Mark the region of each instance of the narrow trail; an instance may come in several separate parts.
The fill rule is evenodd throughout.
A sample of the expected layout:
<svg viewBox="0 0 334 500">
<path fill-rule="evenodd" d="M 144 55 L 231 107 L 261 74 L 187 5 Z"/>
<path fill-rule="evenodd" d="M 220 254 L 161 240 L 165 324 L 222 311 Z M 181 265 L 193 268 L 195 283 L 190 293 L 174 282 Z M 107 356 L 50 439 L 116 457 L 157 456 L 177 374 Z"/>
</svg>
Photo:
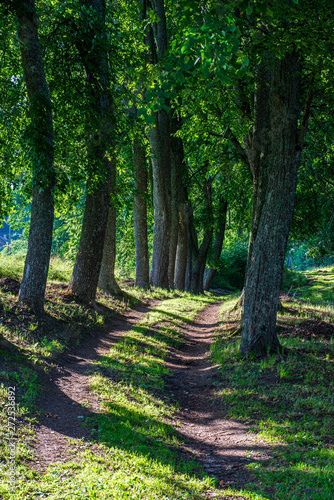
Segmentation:
<svg viewBox="0 0 334 500">
<path fill-rule="evenodd" d="M 108 352 L 124 333 L 128 331 L 142 319 L 144 315 L 154 307 L 160 301 L 152 301 L 145 305 L 140 305 L 121 315 L 116 316 L 108 321 L 108 327 L 94 336 L 86 337 L 83 344 L 62 357 L 58 370 L 51 373 L 45 383 L 47 390 L 39 402 L 39 408 L 44 414 L 35 430 L 35 439 L 34 450 L 36 458 L 32 464 L 36 471 L 43 473 L 49 465 L 59 462 L 65 462 L 75 458 L 71 454 L 71 447 L 68 442 L 68 438 L 81 439 L 90 445 L 89 440 L 94 438 L 89 430 L 79 424 L 87 417 L 100 412 L 100 402 L 97 395 L 89 390 L 89 378 L 94 370 L 94 361 Z"/>
<path fill-rule="evenodd" d="M 216 390 L 215 383 L 218 377 L 218 366 L 213 366 L 210 357 L 210 345 L 214 342 L 219 324 L 219 310 L 221 303 L 214 303 L 205 308 L 199 315 L 195 321 L 183 328 L 184 342 L 180 349 L 175 349 L 171 351 L 167 364 L 172 376 L 167 378 L 166 389 L 173 398 L 173 402 L 179 402 L 179 409 L 177 417 L 180 425 L 177 429 L 184 437 L 185 445 L 183 453 L 187 458 L 194 458 L 201 463 L 208 474 L 217 478 L 221 487 L 232 487 L 240 488 L 252 479 L 251 473 L 244 467 L 247 463 L 266 459 L 270 451 L 267 445 L 259 443 L 255 435 L 250 434 L 247 426 L 235 420 L 225 418 L 227 413 L 220 398 L 215 394 Z M 219 496 L 220 499 L 232 497 Z"/>
</svg>

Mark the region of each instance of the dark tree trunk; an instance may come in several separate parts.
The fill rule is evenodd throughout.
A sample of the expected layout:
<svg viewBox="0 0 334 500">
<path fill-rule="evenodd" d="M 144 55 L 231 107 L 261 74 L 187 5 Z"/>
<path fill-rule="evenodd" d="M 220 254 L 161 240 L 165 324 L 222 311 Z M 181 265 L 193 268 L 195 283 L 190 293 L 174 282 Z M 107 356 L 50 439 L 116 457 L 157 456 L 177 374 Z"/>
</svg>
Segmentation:
<svg viewBox="0 0 334 500">
<path fill-rule="evenodd" d="M 213 216 L 212 211 L 212 195 L 211 193 L 212 179 L 204 181 L 203 189 L 204 195 L 206 216 L 204 225 L 203 238 L 199 247 L 192 215 L 189 219 L 189 228 L 191 256 L 191 271 L 190 276 L 189 291 L 195 294 L 203 293 L 204 290 L 203 283 L 204 272 L 209 248 L 211 244 L 213 232 L 212 223 Z"/>
<path fill-rule="evenodd" d="M 40 314 L 44 309 L 44 298 L 48 272 L 52 240 L 52 233 L 54 214 L 53 189 L 55 184 L 53 141 L 53 128 L 51 102 L 45 75 L 42 56 L 38 37 L 37 20 L 34 0 L 27 0 L 23 2 L 17 2 L 13 3 L 18 22 L 18 35 L 20 42 L 22 64 L 29 102 L 29 110 L 31 121 L 27 134 L 33 171 L 31 216 L 28 248 L 19 295 L 19 300 L 28 305 L 35 313 Z"/>
<path fill-rule="evenodd" d="M 279 60 L 273 59 L 262 62 L 254 98 L 254 125 L 252 143 L 248 150 L 254 185 L 251 231 L 247 269 L 244 290 L 244 298 L 242 316 L 242 339 L 240 349 L 242 355 L 253 353 L 257 356 L 264 356 L 269 352 L 276 352 L 280 350 L 280 345 L 276 331 L 276 317 L 286 249 L 289 231 L 293 215 L 298 167 L 300 162 L 301 148 L 300 137 L 297 130 L 299 111 L 298 107 L 300 84 L 300 66 L 298 54 L 292 53 Z"/>
<path fill-rule="evenodd" d="M 218 225 L 215 235 L 215 238 L 213 243 L 212 248 L 210 263 L 210 267 L 207 267 L 204 274 L 204 290 L 209 290 L 216 272 L 220 257 L 223 245 L 225 233 L 226 221 L 228 202 L 222 197 L 219 204 Z"/>
<path fill-rule="evenodd" d="M 171 218 L 170 233 L 169 256 L 168 279 L 169 284 L 169 288 L 174 289 L 175 284 L 174 282 L 175 268 L 178 238 L 179 215 L 178 204 L 178 184 L 180 181 L 178 160 L 177 156 L 173 153 L 173 149 L 172 147 L 171 164 Z M 172 142 L 174 139 L 172 136 Z"/>
<path fill-rule="evenodd" d="M 103 255 L 99 277 L 98 284 L 99 288 L 106 293 L 115 296 L 123 294 L 114 276 L 116 253 L 116 161 L 114 156 L 111 163 L 111 196 L 107 224 L 103 248 Z"/>
<path fill-rule="evenodd" d="M 182 264 L 180 260 L 176 264 L 177 252 L 178 254 L 178 259 L 183 258 L 187 255 L 187 234 L 182 231 L 185 226 L 182 217 L 186 217 L 185 211 L 186 209 L 186 189 L 184 187 L 187 175 L 182 139 L 176 136 L 177 131 L 181 128 L 182 124 L 181 120 L 175 114 L 171 121 L 171 127 L 172 131 L 171 138 L 171 231 L 169 255 L 169 284 L 170 288 L 184 289 L 185 269 L 186 262 Z M 180 235 L 181 240 L 181 244 L 178 251 L 178 239 Z M 177 277 L 181 271 L 182 275 Z M 185 243 L 186 247 L 182 248 Z"/>
<path fill-rule="evenodd" d="M 189 225 L 188 216 L 188 208 L 185 202 L 181 202 L 179 206 L 179 214 L 178 237 L 176 258 L 175 269 L 175 288 L 182 291 L 185 290 L 186 282 L 186 276 L 188 253 L 188 223 Z"/>
<path fill-rule="evenodd" d="M 144 289 L 149 289 L 149 257 L 148 246 L 147 223 L 147 189 L 148 177 L 146 155 L 145 147 L 141 143 L 139 137 L 136 135 L 133 140 L 133 158 L 135 182 L 135 188 L 133 214 L 134 220 L 135 245 L 136 257 L 136 274 L 135 285 Z"/>
<path fill-rule="evenodd" d="M 112 167 L 111 162 L 107 157 L 106 152 L 113 153 L 113 114 L 109 89 L 108 61 L 107 50 L 107 38 L 105 32 L 105 0 L 83 0 L 83 4 L 95 9 L 98 21 L 94 22 L 90 31 L 83 33 L 81 39 L 77 41 L 77 46 L 85 68 L 87 105 L 86 130 L 87 154 L 89 165 L 87 190 L 82 228 L 78 250 L 69 289 L 73 294 L 86 303 L 93 303 L 95 299 L 103 254 L 103 249 L 109 211 L 111 171 Z"/>
<path fill-rule="evenodd" d="M 153 193 L 154 220 L 153 247 L 150 280 L 151 285 L 158 287 L 169 288 L 168 274 L 171 227 L 171 150 L 170 137 L 171 132 L 170 123 L 170 112 L 160 109 L 155 114 L 155 125 L 149 132 L 149 138 L 152 155 Z M 152 24 L 154 36 L 150 38 L 150 45 L 152 57 L 152 63 L 156 63 L 163 55 L 167 48 L 167 33 L 164 0 L 151 0 L 152 8 L 159 18 L 158 22 Z M 168 98 L 165 101 L 168 106 Z"/>
</svg>

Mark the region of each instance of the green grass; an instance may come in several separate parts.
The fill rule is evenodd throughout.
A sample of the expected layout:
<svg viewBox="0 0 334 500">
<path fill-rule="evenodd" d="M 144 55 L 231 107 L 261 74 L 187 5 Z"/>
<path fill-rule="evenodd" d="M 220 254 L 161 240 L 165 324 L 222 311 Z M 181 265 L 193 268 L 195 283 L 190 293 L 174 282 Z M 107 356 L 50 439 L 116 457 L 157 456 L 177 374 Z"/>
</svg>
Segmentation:
<svg viewBox="0 0 334 500">
<path fill-rule="evenodd" d="M 19 473 L 18 488 L 13 495 L 8 488 L 8 481 L 3 482 L 0 491 L 1 499 L 30 500 L 38 498 L 63 499 L 97 499 L 197 499 L 204 498 L 207 491 L 214 488 L 213 480 L 205 476 L 195 463 L 181 461 L 178 456 L 179 436 L 170 423 L 174 407 L 163 395 L 164 378 L 168 373 L 164 363 L 169 348 L 179 342 L 179 329 L 183 322 L 192 321 L 200 309 L 214 300 L 209 297 L 192 297 L 184 293 L 182 297 L 169 299 L 161 303 L 130 331 L 126 333 L 107 355 L 99 359 L 91 376 L 91 387 L 102 400 L 101 413 L 88 418 L 84 423 L 95 431 L 96 439 L 90 443 L 83 443 L 75 440 L 71 440 L 71 449 L 76 458 L 75 462 L 49 467 L 44 477 L 39 475 L 18 459 L 17 468 Z"/>
<path fill-rule="evenodd" d="M 278 324 L 282 333 L 280 341 L 288 350 L 288 355 L 271 356 L 261 361 L 243 360 L 239 355 L 240 338 L 228 338 L 230 331 L 237 321 L 236 312 L 230 312 L 236 300 L 224 303 L 221 311 L 223 328 L 212 347 L 212 355 L 214 362 L 220 365 L 219 393 L 229 417 L 246 422 L 262 441 L 269 446 L 272 458 L 266 461 L 255 461 L 248 466 L 255 474 L 257 481 L 246 488 L 248 492 L 256 493 L 262 498 L 298 500 L 332 500 L 334 496 L 334 441 L 333 437 L 334 419 L 334 338 L 317 336 L 309 339 L 296 331 L 284 335 L 284 328 L 290 328 L 307 319 L 332 322 L 334 318 L 334 310 L 330 303 L 328 292 L 332 271 L 327 268 L 315 271 L 302 273 L 309 285 L 297 288 L 300 293 L 298 301 L 284 303 L 285 309 L 278 317 Z M 307 302 L 301 301 L 302 296 Z"/>
<path fill-rule="evenodd" d="M 293 272 L 295 280 L 291 284 L 289 295 L 301 301 L 317 305 L 323 305 L 330 304 L 334 306 L 334 268 L 331 266 L 298 273 Z M 299 283 L 295 276 L 299 277 Z"/>
</svg>

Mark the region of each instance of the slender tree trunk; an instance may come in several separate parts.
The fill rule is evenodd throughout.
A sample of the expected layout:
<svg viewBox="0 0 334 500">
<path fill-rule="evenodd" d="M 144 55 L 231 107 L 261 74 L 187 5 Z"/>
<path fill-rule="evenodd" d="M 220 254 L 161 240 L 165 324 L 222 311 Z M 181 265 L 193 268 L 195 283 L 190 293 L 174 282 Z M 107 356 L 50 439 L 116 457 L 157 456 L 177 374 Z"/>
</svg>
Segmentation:
<svg viewBox="0 0 334 500">
<path fill-rule="evenodd" d="M 218 225 L 215 235 L 214 244 L 213 242 L 211 257 L 210 267 L 207 267 L 204 274 L 204 290 L 209 290 L 211 286 L 218 265 L 223 245 L 225 233 L 228 202 L 222 197 L 219 204 Z"/>
<path fill-rule="evenodd" d="M 250 162 L 254 183 L 252 220 L 248 262 L 244 290 L 244 299 L 242 315 L 242 339 L 240 349 L 242 355 L 253 353 L 258 356 L 264 356 L 269 352 L 275 352 L 281 349 L 276 331 L 277 310 L 288 236 L 293 215 L 298 167 L 300 162 L 301 146 L 297 128 L 298 122 L 298 107 L 300 84 L 300 67 L 298 54 L 292 53 L 279 60 L 277 59 L 262 63 L 262 67 L 255 93 L 254 128 Z"/>
<path fill-rule="evenodd" d="M 33 173 L 31 218 L 29 235 L 28 248 L 19 295 L 19 300 L 29 306 L 35 313 L 40 314 L 44 309 L 44 298 L 48 272 L 52 240 L 52 233 L 54 213 L 53 190 L 55 183 L 53 139 L 53 129 L 51 101 L 45 75 L 43 61 L 38 37 L 37 18 L 34 0 L 27 0 L 23 2 L 13 2 L 14 7 L 18 22 L 18 34 L 20 45 L 22 64 L 29 102 L 29 110 L 31 121 L 27 135 L 29 142 Z"/>
<path fill-rule="evenodd" d="M 178 236 L 177 251 L 176 255 L 175 272 L 175 288 L 179 290 L 185 290 L 186 282 L 186 276 L 188 253 L 188 223 L 189 225 L 188 216 L 188 208 L 185 202 L 181 202 L 179 206 L 179 217 Z"/>
<path fill-rule="evenodd" d="M 133 140 L 133 158 L 135 181 L 135 188 L 133 214 L 134 220 L 135 245 L 136 257 L 136 274 L 135 285 L 144 289 L 149 289 L 149 256 L 148 245 L 147 222 L 147 189 L 148 177 L 146 155 L 145 147 L 141 143 L 139 137 L 136 135 Z"/>
<path fill-rule="evenodd" d="M 190 238 L 191 242 L 190 247 L 192 251 L 191 262 L 192 260 L 191 268 L 190 287 L 190 291 L 195 294 L 203 293 L 204 288 L 203 283 L 204 272 L 209 248 L 211 244 L 213 232 L 212 223 L 213 216 L 212 211 L 212 192 L 211 194 L 212 179 L 204 181 L 203 189 L 205 201 L 206 220 L 203 237 L 201 244 L 198 247 L 198 242 L 192 216 L 190 217 L 189 230 Z"/>
<path fill-rule="evenodd" d="M 107 53 L 107 39 L 105 31 L 105 0 L 83 0 L 83 4 L 95 10 L 98 20 L 94 22 L 89 31 L 82 34 L 82 38 L 77 40 L 77 46 L 85 67 L 87 104 L 86 130 L 87 138 L 87 154 L 89 166 L 87 190 L 82 228 L 78 250 L 69 289 L 75 295 L 81 300 L 87 303 L 94 303 L 103 255 L 104 242 L 109 211 L 111 174 L 112 164 L 105 154 L 109 150 L 113 155 L 113 113 L 111 99 L 109 92 L 108 58 Z"/>
<path fill-rule="evenodd" d="M 116 170 L 116 160 L 114 155 L 111 164 L 111 196 L 107 224 L 103 248 L 103 255 L 99 277 L 98 285 L 101 290 L 111 295 L 116 296 L 122 294 L 120 287 L 116 281 L 114 273 L 115 269 L 116 249 Z"/>
<path fill-rule="evenodd" d="M 170 233 L 169 256 L 168 279 L 169 284 L 169 288 L 174 289 L 175 284 L 174 281 L 176 258 L 178 238 L 179 215 L 178 204 L 178 184 L 180 181 L 178 159 L 173 153 L 172 149 L 171 172 L 171 220 Z"/>
</svg>

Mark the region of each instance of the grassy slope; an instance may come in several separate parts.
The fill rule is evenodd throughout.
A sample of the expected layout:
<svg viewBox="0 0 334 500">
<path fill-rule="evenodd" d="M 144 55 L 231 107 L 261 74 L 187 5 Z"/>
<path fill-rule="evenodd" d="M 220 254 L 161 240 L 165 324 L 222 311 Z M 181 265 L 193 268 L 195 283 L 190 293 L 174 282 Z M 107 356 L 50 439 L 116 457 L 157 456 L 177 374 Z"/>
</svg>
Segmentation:
<svg viewBox="0 0 334 500">
<path fill-rule="evenodd" d="M 83 422 L 97 433 L 95 440 L 88 444 L 68 439 L 76 459 L 73 463 L 51 466 L 43 477 L 28 467 L 33 455 L 33 435 L 32 426 L 38 417 L 34 403 L 41 390 L 38 372 L 49 370 L 56 361 L 58 354 L 65 350 L 74 334 L 78 340 L 90 329 L 103 326 L 105 316 L 126 307 L 126 303 L 111 300 L 101 294 L 98 300 L 106 306 L 103 315 L 66 300 L 62 286 L 54 282 L 49 284 L 46 323 L 28 315 L 24 308 L 17 308 L 14 295 L 2 292 L 1 299 L 5 309 L 2 319 L 2 335 L 12 343 L 14 351 L 1 350 L 0 393 L 2 407 L 0 425 L 1 446 L 0 450 L 1 474 L 0 498 L 15 500 L 45 498 L 56 499 L 122 499 L 128 498 L 157 499 L 192 499 L 203 498 L 204 493 L 213 487 L 213 482 L 203 474 L 196 463 L 178 461 L 178 435 L 169 423 L 174 409 L 163 395 L 164 377 L 167 373 L 163 363 L 169 347 L 179 342 L 179 329 L 182 322 L 191 321 L 199 310 L 213 300 L 208 297 L 192 297 L 188 294 L 173 294 L 159 290 L 150 295 L 164 300 L 133 329 L 124 336 L 108 355 L 98 361 L 91 379 L 92 390 L 97 392 L 103 401 L 101 414 Z M 5 437 L 7 433 L 7 388 L 12 385 L 17 386 L 17 419 L 16 436 L 18 440 L 16 461 L 17 487 L 14 493 L 10 489 L 6 463 L 10 451 Z M 0 272 L 1 276 L 10 275 L 19 278 L 23 268 L 7 259 Z M 53 279 L 68 279 L 68 271 L 61 262 L 54 262 L 52 267 Z M 144 295 L 140 290 L 131 289 L 132 300 L 138 300 Z M 51 324 L 53 326 L 52 337 L 46 334 Z"/>
<path fill-rule="evenodd" d="M 272 459 L 267 462 L 255 461 L 249 465 L 258 478 L 258 482 L 248 487 L 245 492 L 245 497 L 255 491 L 261 499 L 300 500 L 332 500 L 334 496 L 334 441 L 333 437 L 334 421 L 334 327 L 323 325 L 329 334 L 321 335 L 321 330 L 308 327 L 290 330 L 294 326 L 306 320 L 334 322 L 334 299 L 333 286 L 334 270 L 329 268 L 303 273 L 296 282 L 289 286 L 290 294 L 299 299 L 284 303 L 285 309 L 277 318 L 281 333 L 281 343 L 290 350 L 287 356 L 271 356 L 261 361 L 250 360 L 244 361 L 239 358 L 238 351 L 240 338 L 228 338 L 228 334 L 235 325 L 235 316 L 229 312 L 234 301 L 224 304 L 222 310 L 223 329 L 212 349 L 213 359 L 221 365 L 220 393 L 230 417 L 248 422 L 259 435 L 259 439 L 271 445 Z"/>
</svg>

